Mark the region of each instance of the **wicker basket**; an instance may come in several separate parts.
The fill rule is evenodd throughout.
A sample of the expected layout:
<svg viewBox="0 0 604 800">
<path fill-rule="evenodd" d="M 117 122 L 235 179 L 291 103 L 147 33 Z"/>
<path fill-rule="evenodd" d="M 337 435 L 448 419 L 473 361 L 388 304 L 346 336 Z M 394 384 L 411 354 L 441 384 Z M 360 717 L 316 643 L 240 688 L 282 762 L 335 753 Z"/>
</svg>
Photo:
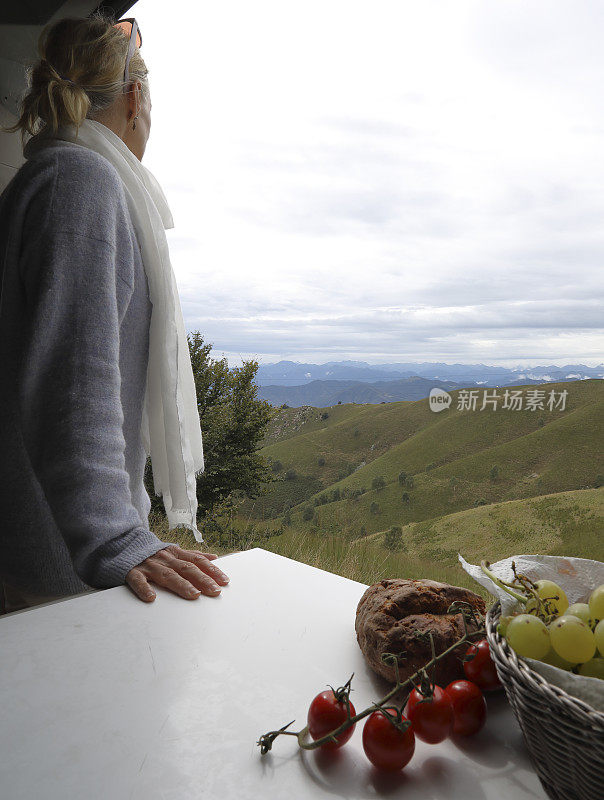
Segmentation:
<svg viewBox="0 0 604 800">
<path fill-rule="evenodd" d="M 554 800 L 597 800 L 604 797 L 604 713 L 598 711 L 554 685 L 549 683 L 520 659 L 496 631 L 501 609 L 498 601 L 487 613 L 486 630 L 491 654 L 498 674 L 520 726 L 535 769 L 548 796 Z"/>
</svg>

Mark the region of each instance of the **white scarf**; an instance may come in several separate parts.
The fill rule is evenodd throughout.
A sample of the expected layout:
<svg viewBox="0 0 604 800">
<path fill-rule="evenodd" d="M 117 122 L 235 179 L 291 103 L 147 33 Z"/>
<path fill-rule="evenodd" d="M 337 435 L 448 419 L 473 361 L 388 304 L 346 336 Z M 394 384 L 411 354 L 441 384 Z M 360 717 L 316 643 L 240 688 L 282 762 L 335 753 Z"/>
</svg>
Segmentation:
<svg viewBox="0 0 604 800">
<path fill-rule="evenodd" d="M 76 140 L 75 126 L 62 126 L 53 138 L 42 133 L 29 139 L 24 149 L 26 159 L 40 146 L 51 144 L 55 138 L 90 148 L 103 156 L 116 168 L 123 182 L 129 211 L 135 229 L 148 282 L 150 300 L 153 306 L 149 336 L 149 355 L 146 390 L 142 416 L 141 439 L 147 455 L 151 457 L 155 495 L 163 497 L 170 529 L 182 525 L 192 530 L 197 541 L 204 542 L 196 524 L 197 501 L 196 492 L 196 477 L 205 470 L 199 414 L 191 362 L 176 281 L 170 259 L 165 229 L 174 227 L 172 216 L 165 196 L 157 180 L 114 132 L 98 121 L 85 119 L 80 126 Z"/>
</svg>

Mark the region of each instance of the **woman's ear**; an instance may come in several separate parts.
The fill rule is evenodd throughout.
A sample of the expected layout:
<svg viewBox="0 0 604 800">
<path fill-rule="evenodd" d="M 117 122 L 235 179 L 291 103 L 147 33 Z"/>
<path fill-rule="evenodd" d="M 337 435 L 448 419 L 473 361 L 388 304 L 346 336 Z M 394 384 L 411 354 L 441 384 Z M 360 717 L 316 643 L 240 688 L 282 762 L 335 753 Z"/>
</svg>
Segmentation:
<svg viewBox="0 0 604 800">
<path fill-rule="evenodd" d="M 126 96 L 127 98 L 128 107 L 127 118 L 129 122 L 138 114 L 140 113 L 141 104 L 142 84 L 140 80 L 132 82 Z"/>
</svg>

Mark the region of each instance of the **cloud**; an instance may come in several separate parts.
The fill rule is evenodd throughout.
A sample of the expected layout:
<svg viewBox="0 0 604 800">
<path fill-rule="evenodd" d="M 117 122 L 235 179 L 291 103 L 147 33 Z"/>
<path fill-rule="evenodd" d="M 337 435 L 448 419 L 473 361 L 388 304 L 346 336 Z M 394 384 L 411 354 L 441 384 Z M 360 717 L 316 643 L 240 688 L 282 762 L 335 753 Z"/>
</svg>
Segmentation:
<svg viewBox="0 0 604 800">
<path fill-rule="evenodd" d="M 413 360 L 596 362 L 602 360 L 602 264 L 604 257 L 604 197 L 597 168 L 603 144 L 604 116 L 599 82 L 604 63 L 597 22 L 604 14 L 599 2 L 552 0 L 544 17 L 542 3 L 528 0 L 489 4 L 476 2 L 405 4 L 392 0 L 376 4 L 308 1 L 303 8 L 270 0 L 188 9 L 191 27 L 199 32 L 196 47 L 183 51 L 177 36 L 166 36 L 163 6 L 157 0 L 147 0 L 136 13 L 145 31 L 145 51 L 153 95 L 153 125 L 145 160 L 166 191 L 177 225 L 168 235 L 187 330 L 199 330 L 237 362 L 241 353 L 262 353 L 265 358 Z"/>
</svg>

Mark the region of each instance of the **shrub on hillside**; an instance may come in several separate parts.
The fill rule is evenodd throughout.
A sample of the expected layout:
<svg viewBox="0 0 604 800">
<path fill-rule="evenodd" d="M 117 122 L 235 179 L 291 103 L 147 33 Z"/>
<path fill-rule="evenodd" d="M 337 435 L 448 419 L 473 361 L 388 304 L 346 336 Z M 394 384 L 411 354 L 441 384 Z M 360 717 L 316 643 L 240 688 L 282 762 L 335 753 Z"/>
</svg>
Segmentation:
<svg viewBox="0 0 604 800">
<path fill-rule="evenodd" d="M 426 466 L 425 471 L 427 472 L 432 470 L 435 469 L 436 465 L 435 463 L 430 463 Z"/>
<path fill-rule="evenodd" d="M 302 517 L 304 521 L 309 521 L 313 519 L 315 511 L 314 510 L 313 506 L 308 505 L 304 508 L 303 512 Z"/>
<path fill-rule="evenodd" d="M 600 475 L 597 475 L 595 479 L 593 485 L 594 488 L 599 488 L 604 485 L 604 476 Z"/>
<path fill-rule="evenodd" d="M 405 471 L 401 471 L 398 476 L 398 481 L 401 486 L 404 485 L 407 479 L 407 474 Z"/>
<path fill-rule="evenodd" d="M 360 437 L 361 434 L 359 429 L 355 429 L 353 434 L 354 438 L 356 438 Z"/>
<path fill-rule="evenodd" d="M 377 514 L 380 512 L 380 508 L 377 502 L 376 503 L 375 501 L 371 503 L 370 509 L 370 513 L 373 514 Z"/>
<path fill-rule="evenodd" d="M 325 466 L 325 458 L 323 457 L 319 457 L 317 462 L 319 467 L 321 467 Z"/>
<path fill-rule="evenodd" d="M 329 418 L 329 413 L 327 412 L 323 412 L 321 415 L 321 420 L 325 420 Z"/>
<path fill-rule="evenodd" d="M 405 482 L 405 486 L 409 489 L 413 489 L 414 487 L 414 479 L 412 476 L 408 476 Z"/>
<path fill-rule="evenodd" d="M 483 497 L 475 502 L 475 507 L 487 505 L 487 502 Z"/>
<path fill-rule="evenodd" d="M 297 473 L 295 469 L 288 469 L 285 475 L 286 480 L 295 480 L 297 476 Z"/>
<path fill-rule="evenodd" d="M 384 489 L 386 484 L 385 480 L 383 476 L 375 476 L 372 481 L 372 490 L 380 490 Z"/>
<path fill-rule="evenodd" d="M 399 526 L 392 526 L 384 535 L 384 545 L 391 550 L 406 550 L 402 538 L 402 528 Z"/>
<path fill-rule="evenodd" d="M 282 462 L 278 460 L 275 460 L 271 465 L 271 467 L 272 471 L 276 473 L 282 470 L 283 468 Z"/>
<path fill-rule="evenodd" d="M 333 490 L 332 495 L 332 501 L 339 501 L 341 497 L 341 493 L 339 488 L 337 488 Z"/>
<path fill-rule="evenodd" d="M 491 481 L 495 481 L 498 479 L 499 475 L 499 469 L 497 465 L 494 465 L 491 469 L 489 474 L 490 478 Z"/>
<path fill-rule="evenodd" d="M 403 492 L 401 499 L 403 503 L 409 504 L 411 499 L 409 494 L 407 492 Z"/>
</svg>

